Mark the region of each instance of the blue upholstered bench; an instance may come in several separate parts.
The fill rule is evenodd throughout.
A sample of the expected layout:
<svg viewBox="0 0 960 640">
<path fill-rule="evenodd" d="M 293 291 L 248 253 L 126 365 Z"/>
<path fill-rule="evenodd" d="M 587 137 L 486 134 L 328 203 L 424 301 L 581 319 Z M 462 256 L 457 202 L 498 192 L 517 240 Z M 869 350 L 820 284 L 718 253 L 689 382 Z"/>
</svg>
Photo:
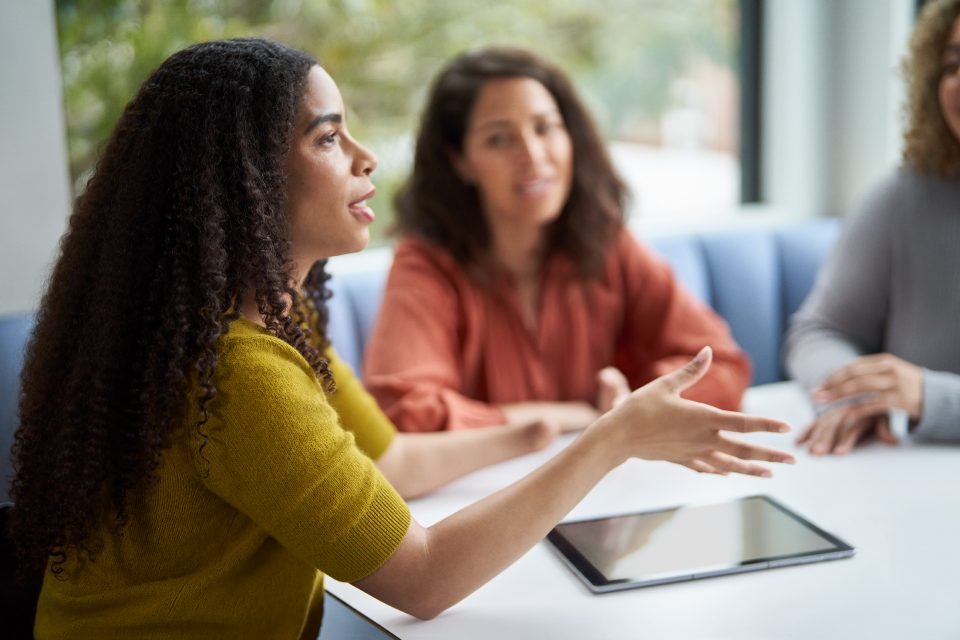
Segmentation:
<svg viewBox="0 0 960 640">
<path fill-rule="evenodd" d="M 837 235 L 839 224 L 835 219 L 817 219 L 763 228 L 754 228 L 693 234 L 660 235 L 647 240 L 673 268 L 676 275 L 691 291 L 718 311 L 729 323 L 735 338 L 749 354 L 754 364 L 754 385 L 782 380 L 784 376 L 780 358 L 780 345 L 788 317 L 801 303 L 811 287 L 818 268 Z M 376 315 L 392 255 L 390 249 L 373 249 L 360 253 L 331 260 L 330 269 L 334 276 L 330 283 L 334 294 L 330 302 L 330 339 L 345 360 L 359 372 L 362 351 Z M 0 502 L 6 500 L 12 468 L 8 456 L 15 427 L 19 375 L 24 345 L 33 323 L 32 313 L 0 318 L 0 453 Z"/>
</svg>

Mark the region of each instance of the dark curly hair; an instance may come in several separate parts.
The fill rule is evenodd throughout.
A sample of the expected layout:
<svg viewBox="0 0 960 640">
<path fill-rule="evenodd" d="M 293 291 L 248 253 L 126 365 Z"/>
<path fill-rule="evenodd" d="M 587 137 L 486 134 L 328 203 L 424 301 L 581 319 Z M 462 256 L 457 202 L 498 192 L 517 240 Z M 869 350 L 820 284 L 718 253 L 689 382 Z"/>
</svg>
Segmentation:
<svg viewBox="0 0 960 640">
<path fill-rule="evenodd" d="M 941 110 L 938 94 L 942 74 L 941 61 L 948 39 L 960 14 L 960 0 L 935 0 L 926 4 L 919 16 L 910 41 L 910 51 L 903 64 L 903 71 L 907 84 L 907 126 L 903 156 L 904 163 L 920 171 L 942 177 L 960 177 L 960 142 L 950 129 Z"/>
<path fill-rule="evenodd" d="M 415 234 L 445 248 L 466 267 L 483 271 L 489 259 L 490 233 L 485 220 L 476 188 L 463 180 L 452 165 L 450 154 L 461 154 L 468 121 L 479 92 L 489 80 L 504 78 L 530 78 L 542 83 L 557 103 L 573 146 L 573 176 L 570 194 L 560 215 L 550 226 L 547 251 L 561 251 L 573 258 L 582 276 L 594 276 L 601 272 L 605 252 L 623 221 L 627 188 L 614 170 L 600 134 L 569 79 L 559 68 L 526 50 L 508 47 L 488 47 L 462 54 L 447 65 L 436 78 L 430 91 L 417 139 L 412 173 L 395 198 L 398 231 Z"/>
<path fill-rule="evenodd" d="M 252 38 L 203 43 L 171 55 L 149 78 L 123 112 L 82 195 L 77 200 L 27 348 L 19 407 L 20 424 L 15 437 L 12 530 L 23 572 L 41 571 L 49 558 L 53 574 L 60 575 L 69 548 L 96 555 L 95 524 L 113 517 L 118 531 L 125 526 L 132 493 L 149 488 L 173 433 L 183 428 L 195 442 L 202 463 L 207 407 L 216 394 L 212 381 L 218 362 L 217 345 L 244 296 L 254 296 L 269 332 L 296 348 L 332 390 L 333 378 L 327 364 L 304 329 L 289 247 L 286 199 L 285 159 L 308 72 L 316 62 L 311 56 L 276 43 Z M 185 417 L 194 397 L 202 418 L 190 426 Z M 323 286 L 322 272 L 312 279 Z"/>
</svg>

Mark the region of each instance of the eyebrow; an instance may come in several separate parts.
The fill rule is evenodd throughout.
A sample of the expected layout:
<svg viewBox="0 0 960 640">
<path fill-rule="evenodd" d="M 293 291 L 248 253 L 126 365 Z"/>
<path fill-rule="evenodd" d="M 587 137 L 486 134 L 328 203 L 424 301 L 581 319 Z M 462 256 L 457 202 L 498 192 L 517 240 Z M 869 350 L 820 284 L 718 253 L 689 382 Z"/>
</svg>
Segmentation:
<svg viewBox="0 0 960 640">
<path fill-rule="evenodd" d="M 310 121 L 304 130 L 304 135 L 308 134 L 318 126 L 327 122 L 341 123 L 343 119 L 341 113 L 327 113 L 316 117 Z"/>
<path fill-rule="evenodd" d="M 509 120 L 492 120 L 481 123 L 471 130 L 477 131 L 489 128 L 508 127 L 514 124 Z M 532 114 L 536 118 L 563 117 L 559 109 L 552 109 Z"/>
</svg>

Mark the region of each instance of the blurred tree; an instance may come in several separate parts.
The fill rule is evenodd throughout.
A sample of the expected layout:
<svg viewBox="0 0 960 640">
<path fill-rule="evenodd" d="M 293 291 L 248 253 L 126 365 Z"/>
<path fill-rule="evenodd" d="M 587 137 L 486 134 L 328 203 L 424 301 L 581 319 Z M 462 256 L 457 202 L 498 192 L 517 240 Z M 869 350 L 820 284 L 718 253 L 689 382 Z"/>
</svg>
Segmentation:
<svg viewBox="0 0 960 640">
<path fill-rule="evenodd" d="M 391 193 L 405 172 L 410 139 L 430 79 L 444 62 L 464 49 L 494 43 L 531 47 L 568 70 L 582 88 L 603 130 L 614 138 L 657 127 L 659 118 L 671 104 L 673 84 L 699 55 L 733 70 L 737 41 L 737 0 L 519 0 L 478 4 L 475 0 L 118 0 L 56 0 L 65 99 L 71 176 L 78 191 L 95 164 L 98 151 L 128 100 L 153 69 L 171 53 L 193 42 L 227 37 L 256 36 L 272 38 L 313 53 L 338 81 L 348 107 L 351 129 L 381 155 L 380 193 L 373 205 L 385 213 Z"/>
</svg>

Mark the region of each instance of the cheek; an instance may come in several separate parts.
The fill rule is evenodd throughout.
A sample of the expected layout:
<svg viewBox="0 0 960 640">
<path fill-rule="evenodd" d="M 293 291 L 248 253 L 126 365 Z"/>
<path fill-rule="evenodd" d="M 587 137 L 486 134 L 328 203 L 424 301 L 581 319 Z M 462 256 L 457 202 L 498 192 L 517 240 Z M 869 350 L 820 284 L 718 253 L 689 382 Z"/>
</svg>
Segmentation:
<svg viewBox="0 0 960 640">
<path fill-rule="evenodd" d="M 556 156 L 558 165 L 560 165 L 563 169 L 564 174 L 569 178 L 572 174 L 573 168 L 573 150 L 572 143 L 568 137 L 565 135 L 563 140 L 558 146 Z"/>
<path fill-rule="evenodd" d="M 502 159 L 492 158 L 484 158 L 478 162 L 474 162 L 472 166 L 472 177 L 476 187 L 481 191 L 489 193 L 496 192 L 504 188 L 504 185 L 509 182 L 512 174 L 509 163 Z"/>
<path fill-rule="evenodd" d="M 960 105 L 960 76 L 954 74 L 941 80 L 938 93 L 940 106 L 946 117 L 951 111 L 955 113 Z"/>
</svg>

